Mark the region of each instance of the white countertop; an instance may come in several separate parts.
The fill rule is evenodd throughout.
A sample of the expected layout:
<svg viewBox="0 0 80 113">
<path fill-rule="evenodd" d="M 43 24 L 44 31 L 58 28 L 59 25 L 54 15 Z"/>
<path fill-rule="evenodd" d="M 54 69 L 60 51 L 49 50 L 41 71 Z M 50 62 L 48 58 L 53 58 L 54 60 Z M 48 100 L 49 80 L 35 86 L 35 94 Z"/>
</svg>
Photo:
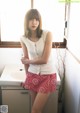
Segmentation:
<svg viewBox="0 0 80 113">
<path fill-rule="evenodd" d="M 21 82 L 24 82 L 26 77 L 25 71 L 24 70 L 24 66 L 23 65 L 9 64 L 11 65 L 6 65 L 0 78 L 0 86 L 9 85 L 13 86 L 12 85 L 16 86 L 20 86 Z M 60 78 L 58 74 L 57 75 L 57 85 L 60 85 Z"/>
</svg>

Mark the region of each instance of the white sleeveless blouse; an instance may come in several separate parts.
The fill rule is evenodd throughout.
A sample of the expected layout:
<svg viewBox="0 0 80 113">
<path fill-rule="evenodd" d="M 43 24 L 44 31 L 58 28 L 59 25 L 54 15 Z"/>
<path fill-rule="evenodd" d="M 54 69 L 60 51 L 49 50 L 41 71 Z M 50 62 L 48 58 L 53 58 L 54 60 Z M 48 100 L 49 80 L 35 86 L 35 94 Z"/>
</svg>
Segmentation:
<svg viewBox="0 0 80 113">
<path fill-rule="evenodd" d="M 46 37 L 46 36 L 48 32 L 49 31 L 43 31 L 43 33 L 40 39 L 36 42 L 34 42 L 25 37 L 21 37 L 21 41 L 26 45 L 28 51 L 29 59 L 34 59 L 35 57 L 42 56 L 42 55 L 44 48 Z M 40 75 L 48 74 L 52 74 L 56 72 L 55 67 L 53 61 L 54 61 L 53 58 L 53 54 L 52 51 L 49 57 L 49 59 L 47 63 L 48 64 L 44 64 L 36 65 L 37 64 L 33 65 L 35 64 L 30 64 L 28 70 L 30 72 L 37 74 L 42 74 Z"/>
</svg>

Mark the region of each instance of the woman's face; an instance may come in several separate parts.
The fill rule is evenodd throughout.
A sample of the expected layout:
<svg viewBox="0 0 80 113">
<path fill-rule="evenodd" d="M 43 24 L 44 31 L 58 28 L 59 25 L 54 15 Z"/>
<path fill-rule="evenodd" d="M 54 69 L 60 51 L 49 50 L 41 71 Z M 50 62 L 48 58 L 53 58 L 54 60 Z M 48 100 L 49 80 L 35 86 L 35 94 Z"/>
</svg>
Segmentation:
<svg viewBox="0 0 80 113">
<path fill-rule="evenodd" d="M 39 25 L 39 21 L 36 19 L 33 19 L 29 20 L 29 28 L 31 31 L 35 31 Z"/>
</svg>

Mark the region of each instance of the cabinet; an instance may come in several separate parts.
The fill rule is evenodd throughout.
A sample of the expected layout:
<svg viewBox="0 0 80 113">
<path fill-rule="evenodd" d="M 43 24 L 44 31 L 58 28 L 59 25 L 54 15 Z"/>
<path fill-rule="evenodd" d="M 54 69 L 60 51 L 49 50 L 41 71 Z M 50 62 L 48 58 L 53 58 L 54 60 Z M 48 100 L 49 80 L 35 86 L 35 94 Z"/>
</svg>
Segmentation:
<svg viewBox="0 0 80 113">
<path fill-rule="evenodd" d="M 2 88 L 2 105 L 8 105 L 8 113 L 31 113 L 31 99 L 29 90 L 22 89 L 21 87 L 12 87 L 8 86 L 10 87 L 5 86 L 3 87 Z M 55 91 L 57 92 L 53 92 L 49 97 L 44 108 L 42 113 L 57 113 L 58 105 L 58 90 Z"/>
<path fill-rule="evenodd" d="M 3 88 L 2 86 L 2 105 L 8 105 L 8 113 L 30 113 L 31 107 L 31 102 L 30 104 L 31 101 L 30 94 L 28 90 L 25 90 L 19 87 L 8 87 L 4 86 Z"/>
</svg>

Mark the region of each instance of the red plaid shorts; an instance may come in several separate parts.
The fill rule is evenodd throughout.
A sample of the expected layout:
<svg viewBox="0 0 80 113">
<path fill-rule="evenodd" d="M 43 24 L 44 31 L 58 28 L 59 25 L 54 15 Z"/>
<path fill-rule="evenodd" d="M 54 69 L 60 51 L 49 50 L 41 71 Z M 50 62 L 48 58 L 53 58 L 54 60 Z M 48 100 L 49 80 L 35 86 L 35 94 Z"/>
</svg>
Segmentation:
<svg viewBox="0 0 80 113">
<path fill-rule="evenodd" d="M 52 92 L 56 90 L 56 85 L 57 81 L 56 83 L 57 79 L 56 74 L 57 73 L 51 74 L 46 75 L 34 74 L 30 72 L 28 72 L 26 76 L 26 79 L 24 83 L 22 83 L 22 86 L 26 89 L 27 89 L 37 92 L 45 93 Z"/>
</svg>

